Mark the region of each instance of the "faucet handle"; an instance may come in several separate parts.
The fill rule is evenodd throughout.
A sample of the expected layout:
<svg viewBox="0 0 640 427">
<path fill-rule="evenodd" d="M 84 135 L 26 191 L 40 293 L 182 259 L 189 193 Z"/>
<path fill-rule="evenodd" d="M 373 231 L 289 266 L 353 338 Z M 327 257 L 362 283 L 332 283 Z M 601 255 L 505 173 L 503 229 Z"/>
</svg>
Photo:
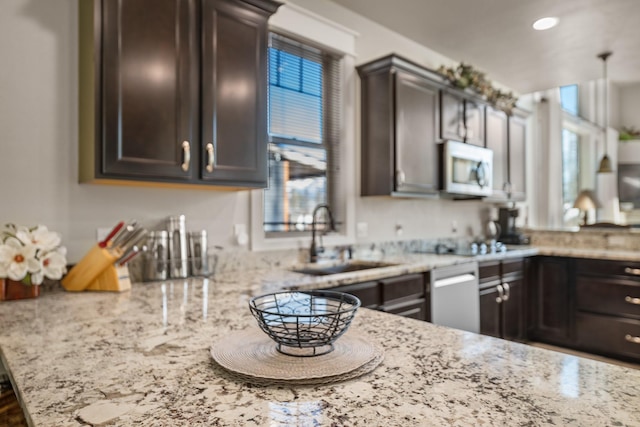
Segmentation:
<svg viewBox="0 0 640 427">
<path fill-rule="evenodd" d="M 335 248 L 336 251 L 340 260 L 344 261 L 352 259 L 353 255 L 353 247 L 350 245 L 343 245 L 345 246 L 340 246 Z"/>
</svg>

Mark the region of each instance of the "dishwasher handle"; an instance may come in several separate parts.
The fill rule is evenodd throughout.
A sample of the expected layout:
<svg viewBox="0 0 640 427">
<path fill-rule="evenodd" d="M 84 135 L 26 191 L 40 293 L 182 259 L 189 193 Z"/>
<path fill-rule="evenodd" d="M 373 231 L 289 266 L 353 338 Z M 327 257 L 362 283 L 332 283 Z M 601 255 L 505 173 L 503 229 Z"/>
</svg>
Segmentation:
<svg viewBox="0 0 640 427">
<path fill-rule="evenodd" d="M 434 287 L 437 288 L 462 284 L 477 280 L 476 279 L 476 276 L 472 274 L 462 274 L 460 275 L 454 276 L 435 280 L 433 284 Z"/>
</svg>

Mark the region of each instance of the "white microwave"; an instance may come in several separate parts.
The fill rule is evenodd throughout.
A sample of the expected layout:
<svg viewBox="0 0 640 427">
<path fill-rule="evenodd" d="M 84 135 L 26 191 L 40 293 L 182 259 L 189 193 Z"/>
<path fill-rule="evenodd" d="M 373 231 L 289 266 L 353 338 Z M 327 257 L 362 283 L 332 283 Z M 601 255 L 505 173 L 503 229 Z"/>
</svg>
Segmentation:
<svg viewBox="0 0 640 427">
<path fill-rule="evenodd" d="M 491 196 L 493 187 L 492 183 L 493 171 L 493 150 L 453 140 L 449 140 L 442 143 L 441 156 L 441 189 L 450 195 L 477 196 Z"/>
</svg>

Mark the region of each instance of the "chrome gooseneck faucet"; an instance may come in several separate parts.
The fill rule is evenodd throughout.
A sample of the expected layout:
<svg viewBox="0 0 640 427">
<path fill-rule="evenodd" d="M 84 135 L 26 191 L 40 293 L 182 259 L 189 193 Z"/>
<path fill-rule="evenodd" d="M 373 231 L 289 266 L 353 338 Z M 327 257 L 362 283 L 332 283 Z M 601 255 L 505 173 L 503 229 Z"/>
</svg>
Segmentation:
<svg viewBox="0 0 640 427">
<path fill-rule="evenodd" d="M 310 248 L 309 253 L 310 258 L 310 262 L 317 262 L 318 256 L 323 250 L 322 246 L 316 246 L 316 218 L 317 214 L 321 209 L 325 209 L 328 215 L 329 219 L 329 231 L 334 231 L 336 230 L 332 212 L 329 206 L 325 204 L 321 204 L 316 206 L 313 212 L 312 217 L 312 239 Z"/>
</svg>

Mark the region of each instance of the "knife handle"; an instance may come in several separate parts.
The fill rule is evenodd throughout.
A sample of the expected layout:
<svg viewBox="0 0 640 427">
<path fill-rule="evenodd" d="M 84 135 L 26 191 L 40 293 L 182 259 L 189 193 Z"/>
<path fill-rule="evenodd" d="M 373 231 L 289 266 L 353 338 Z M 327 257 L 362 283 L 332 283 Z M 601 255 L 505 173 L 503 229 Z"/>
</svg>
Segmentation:
<svg viewBox="0 0 640 427">
<path fill-rule="evenodd" d="M 111 241 L 122 228 L 125 222 L 121 221 L 114 227 L 104 240 L 99 243 L 100 248 L 106 248 Z"/>
</svg>

